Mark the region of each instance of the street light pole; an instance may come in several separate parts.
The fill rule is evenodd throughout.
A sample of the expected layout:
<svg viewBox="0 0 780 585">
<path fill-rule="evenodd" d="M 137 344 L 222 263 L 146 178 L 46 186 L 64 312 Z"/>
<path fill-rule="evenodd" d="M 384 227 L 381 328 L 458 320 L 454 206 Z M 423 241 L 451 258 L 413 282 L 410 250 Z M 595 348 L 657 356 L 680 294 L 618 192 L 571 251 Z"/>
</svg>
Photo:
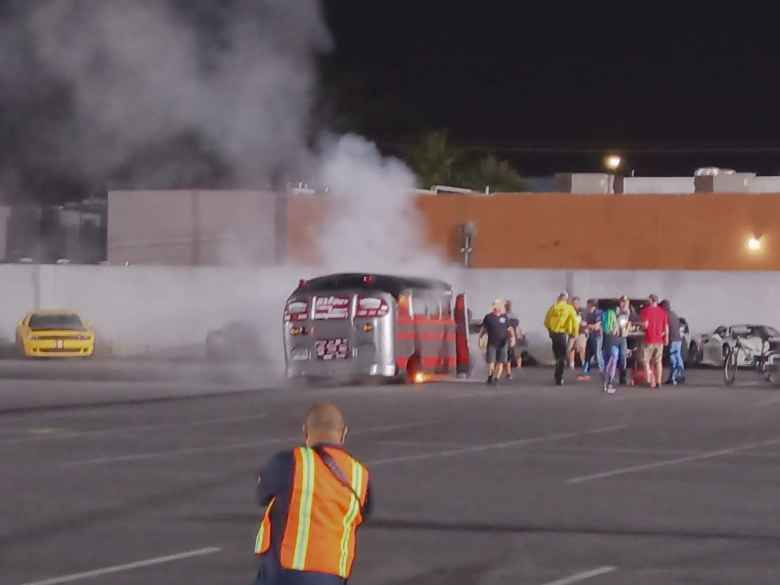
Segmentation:
<svg viewBox="0 0 780 585">
<path fill-rule="evenodd" d="M 610 176 L 610 191 L 613 195 L 616 192 L 615 189 L 617 174 L 623 162 L 622 157 L 616 154 L 610 154 L 605 157 L 603 163 L 605 167 L 609 172 Z"/>
</svg>

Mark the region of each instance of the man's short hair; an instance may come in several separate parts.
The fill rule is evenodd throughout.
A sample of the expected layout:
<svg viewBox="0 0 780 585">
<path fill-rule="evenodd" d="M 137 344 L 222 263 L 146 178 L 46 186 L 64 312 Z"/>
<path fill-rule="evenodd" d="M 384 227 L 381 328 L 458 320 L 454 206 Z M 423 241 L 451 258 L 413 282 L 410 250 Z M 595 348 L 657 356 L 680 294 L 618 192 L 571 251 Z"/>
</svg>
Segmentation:
<svg viewBox="0 0 780 585">
<path fill-rule="evenodd" d="M 592 298 L 587 300 L 587 304 L 593 306 L 597 305 L 597 300 Z"/>
<path fill-rule="evenodd" d="M 558 295 L 558 299 L 559 303 L 561 301 L 567 300 L 569 296 L 568 293 L 569 292 L 563 291 Z"/>
<path fill-rule="evenodd" d="M 649 299 L 651 303 L 655 303 L 657 304 L 659 300 L 658 296 L 654 294 L 650 294 L 649 297 Z"/>
</svg>

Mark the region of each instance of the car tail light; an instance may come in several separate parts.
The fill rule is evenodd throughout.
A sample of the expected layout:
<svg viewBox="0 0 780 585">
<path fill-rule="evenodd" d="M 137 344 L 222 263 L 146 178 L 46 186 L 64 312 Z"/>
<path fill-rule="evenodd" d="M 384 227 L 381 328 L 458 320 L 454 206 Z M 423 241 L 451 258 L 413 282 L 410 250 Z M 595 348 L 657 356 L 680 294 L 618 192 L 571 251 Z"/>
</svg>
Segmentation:
<svg viewBox="0 0 780 585">
<path fill-rule="evenodd" d="M 307 319 L 308 317 L 309 306 L 307 302 L 303 301 L 290 301 L 285 308 L 284 319 L 286 322 L 293 321 L 302 321 Z"/>
<path fill-rule="evenodd" d="M 291 326 L 289 331 L 292 336 L 298 336 L 307 335 L 307 331 L 305 327 L 296 325 L 292 326 Z"/>
<path fill-rule="evenodd" d="M 389 306 L 383 299 L 374 297 L 363 297 L 358 300 L 356 313 L 356 317 L 361 318 L 368 318 L 381 317 L 387 315 L 389 311 Z"/>
</svg>

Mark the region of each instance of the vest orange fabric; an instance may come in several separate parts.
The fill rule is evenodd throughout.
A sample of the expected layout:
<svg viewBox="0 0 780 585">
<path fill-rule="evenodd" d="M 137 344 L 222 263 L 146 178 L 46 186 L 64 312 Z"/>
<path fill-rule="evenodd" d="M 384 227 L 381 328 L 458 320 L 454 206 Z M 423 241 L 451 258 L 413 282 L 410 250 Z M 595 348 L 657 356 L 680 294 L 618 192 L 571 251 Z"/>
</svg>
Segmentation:
<svg viewBox="0 0 780 585">
<path fill-rule="evenodd" d="M 260 555 L 268 551 L 270 547 L 271 525 L 270 516 L 272 507 L 275 501 L 275 497 L 269 503 L 266 508 L 261 524 L 256 537 L 255 548 L 255 554 Z"/>
<path fill-rule="evenodd" d="M 341 449 L 325 448 L 359 497 L 359 502 L 353 493 L 335 477 L 322 460 L 311 448 L 299 447 L 293 451 L 294 459 L 294 469 L 289 508 L 280 547 L 280 563 L 283 568 L 300 571 L 312 571 L 349 578 L 355 558 L 356 531 L 363 522 L 362 508 L 365 504 L 368 491 L 368 470 Z M 273 499 L 266 509 L 255 540 L 255 554 L 264 554 L 271 546 L 271 510 Z"/>
<path fill-rule="evenodd" d="M 302 447 L 294 450 L 294 471 L 290 497 L 289 509 L 280 546 L 280 564 L 285 569 L 320 572 L 339 576 L 346 579 L 350 576 L 355 557 L 357 529 L 363 521 L 361 509 L 366 500 L 369 475 L 366 468 L 346 453 L 338 449 L 325 448 L 360 498 L 359 502 L 353 493 L 337 479 L 320 458 L 311 448 Z M 256 550 L 270 546 L 264 542 L 265 534 L 270 533 L 270 522 L 264 519 L 257 540 Z"/>
</svg>

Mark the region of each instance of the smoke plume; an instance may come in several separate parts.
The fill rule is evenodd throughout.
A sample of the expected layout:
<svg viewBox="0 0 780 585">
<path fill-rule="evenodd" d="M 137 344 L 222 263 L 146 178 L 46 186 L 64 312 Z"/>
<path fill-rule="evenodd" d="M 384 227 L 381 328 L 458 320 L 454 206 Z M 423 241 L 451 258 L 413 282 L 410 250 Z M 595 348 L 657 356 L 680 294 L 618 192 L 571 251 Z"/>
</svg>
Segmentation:
<svg viewBox="0 0 780 585">
<path fill-rule="evenodd" d="M 214 187 L 253 189 L 278 188 L 291 178 L 310 177 L 328 189 L 329 215 L 317 244 L 323 261 L 315 272 L 345 270 L 433 274 L 442 261 L 425 250 L 418 214 L 413 211 L 414 176 L 400 161 L 383 157 L 375 145 L 357 136 L 318 136 L 312 113 L 317 97 L 317 59 L 333 46 L 317 0 L 50 0 L 37 2 L 13 2 L 5 7 L 0 45 L 6 66 L 0 68 L 1 122 L 13 118 L 18 157 L 0 163 L 0 176 L 7 188 L 38 194 L 32 175 L 49 177 L 46 189 L 110 187 L 172 189 Z M 292 267 L 267 279 L 261 271 L 245 271 L 243 279 L 231 271 L 224 286 L 192 287 L 194 280 L 178 271 L 165 276 L 167 290 L 185 291 L 187 303 L 171 291 L 171 306 L 159 298 L 152 306 L 141 298 L 128 300 L 127 322 L 108 323 L 116 313 L 96 289 L 84 311 L 102 316 L 102 329 L 127 338 L 143 335 L 146 326 L 165 318 L 167 343 L 173 345 L 176 331 L 190 342 L 204 338 L 206 329 L 249 314 L 274 342 L 270 352 L 278 352 L 281 304 L 302 273 Z"/>
</svg>

